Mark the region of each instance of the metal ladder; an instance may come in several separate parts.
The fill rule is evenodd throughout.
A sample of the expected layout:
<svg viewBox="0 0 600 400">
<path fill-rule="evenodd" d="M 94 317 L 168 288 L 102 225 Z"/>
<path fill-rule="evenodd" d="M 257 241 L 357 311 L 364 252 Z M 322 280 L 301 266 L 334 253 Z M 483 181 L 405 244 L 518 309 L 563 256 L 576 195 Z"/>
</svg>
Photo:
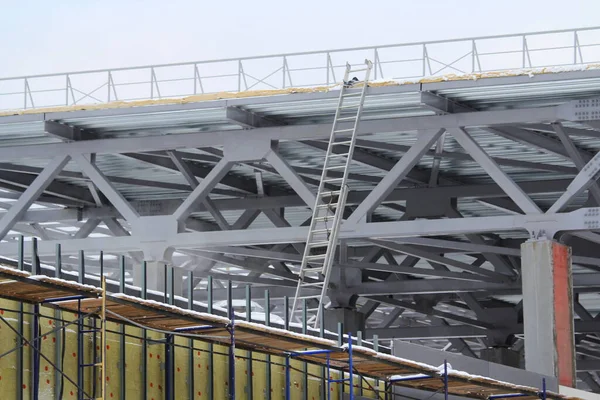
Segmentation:
<svg viewBox="0 0 600 400">
<path fill-rule="evenodd" d="M 339 99 L 327 150 L 322 173 L 302 261 L 291 316 L 295 313 L 302 299 L 319 298 L 319 305 L 314 328 L 318 328 L 322 306 L 329 284 L 332 266 L 338 242 L 338 232 L 342 221 L 348 192 L 347 179 L 355 145 L 356 135 L 360 120 L 369 79 L 372 68 L 372 62 L 366 59 L 364 67 L 354 70 L 347 62 L 344 77 L 344 83 L 340 91 Z M 351 73 L 364 72 L 363 80 L 351 79 Z M 320 289 L 320 294 L 306 293 L 307 289 L 311 290 Z"/>
</svg>

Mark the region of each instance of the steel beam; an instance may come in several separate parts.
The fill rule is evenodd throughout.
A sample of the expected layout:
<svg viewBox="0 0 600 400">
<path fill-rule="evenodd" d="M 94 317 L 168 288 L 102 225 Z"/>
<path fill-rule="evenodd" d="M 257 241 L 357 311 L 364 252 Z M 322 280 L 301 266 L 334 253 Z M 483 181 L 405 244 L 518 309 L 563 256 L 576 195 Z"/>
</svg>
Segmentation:
<svg viewBox="0 0 600 400">
<path fill-rule="evenodd" d="M 406 176 L 411 169 L 416 165 L 423 155 L 438 139 L 445 130 L 441 129 L 436 131 L 429 130 L 419 133 L 417 141 L 411 148 L 398 162 L 351 215 L 347 221 L 350 225 L 358 222 L 379 205 L 395 188 Z"/>
<path fill-rule="evenodd" d="M 20 218 L 35 201 L 56 176 L 61 169 L 67 164 L 70 159 L 68 156 L 58 156 L 53 159 L 35 179 L 32 183 L 23 193 L 17 202 L 14 203 L 8 211 L 4 214 L 0 220 L 0 238 L 3 238 Z"/>
<path fill-rule="evenodd" d="M 516 185 L 512 179 L 501 170 L 494 160 L 490 158 L 476 141 L 462 128 L 455 128 L 448 130 L 455 139 L 476 161 L 488 174 L 507 194 L 525 213 L 536 214 L 541 213 L 540 209 L 530 197 L 526 195 L 520 187 Z"/>
<path fill-rule="evenodd" d="M 77 155 L 73 157 L 82 170 L 108 199 L 111 203 L 120 213 L 125 219 L 131 222 L 137 220 L 140 215 L 123 196 L 116 189 L 113 185 L 98 168 L 82 155 Z"/>
<path fill-rule="evenodd" d="M 229 171 L 234 164 L 234 163 L 224 158 L 215 165 L 211 171 L 193 191 L 175 211 L 173 215 L 177 221 L 182 222 L 193 212 L 193 208 L 195 203 L 204 201 L 203 200 L 207 197 L 209 192 L 214 188 Z"/>
<path fill-rule="evenodd" d="M 33 146 L 22 145 L 18 146 L 5 146 L 0 149 L 0 159 L 6 161 L 27 158 L 42 158 L 49 154 L 60 155 L 69 155 L 94 153 L 101 154 L 110 154 L 200 147 L 221 146 L 227 141 L 233 144 L 249 132 L 241 130 L 239 131 L 190 133 L 186 134 L 146 136 L 134 138 L 102 139 L 94 141 L 84 141 L 46 144 Z M 574 120 L 574 103 L 567 103 L 557 106 L 491 111 L 486 111 L 419 117 L 405 117 L 362 121 L 357 134 L 362 135 L 374 133 L 398 132 L 400 126 L 402 131 L 429 130 L 475 126 L 487 126 L 503 124 L 515 124 Z M 251 131 L 254 138 L 268 140 L 303 140 L 327 138 L 331 132 L 331 124 L 293 125 L 280 127 L 256 128 Z M 36 116 L 40 120 L 56 117 L 50 113 L 43 116 Z M 346 125 L 341 125 L 339 129 L 345 129 Z"/>
<path fill-rule="evenodd" d="M 316 195 L 306 184 L 302 179 L 292 168 L 287 161 L 283 159 L 279 153 L 272 148 L 271 151 L 267 154 L 266 159 L 286 181 L 310 208 L 314 207 L 316 200 Z"/>
</svg>

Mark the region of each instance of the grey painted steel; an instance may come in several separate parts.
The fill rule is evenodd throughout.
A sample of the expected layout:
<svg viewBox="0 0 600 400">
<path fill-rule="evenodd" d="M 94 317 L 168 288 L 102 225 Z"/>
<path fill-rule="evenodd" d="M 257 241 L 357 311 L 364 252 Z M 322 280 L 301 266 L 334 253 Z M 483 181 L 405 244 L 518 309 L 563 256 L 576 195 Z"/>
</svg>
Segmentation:
<svg viewBox="0 0 600 400">
<path fill-rule="evenodd" d="M 10 109 L 103 103 L 113 100 L 125 101 L 187 96 L 206 93 L 204 87 L 209 85 L 212 92 L 259 90 L 304 86 L 327 85 L 336 82 L 335 75 L 341 76 L 345 60 L 356 61 L 367 57 L 374 58 L 374 79 L 405 79 L 416 80 L 422 77 L 450 73 L 464 74 L 496 70 L 575 65 L 598 62 L 596 49 L 600 44 L 600 28 L 591 27 L 578 29 L 491 36 L 338 49 L 192 62 L 82 71 L 0 79 L 4 87 L 18 87 L 18 89 L 0 91 L 0 109 Z M 532 40 L 538 42 L 536 46 L 529 44 Z M 494 51 L 487 50 L 492 44 Z"/>
<path fill-rule="evenodd" d="M 546 375 L 534 372 L 506 366 L 454 353 L 442 351 L 415 344 L 404 342 L 400 340 L 393 340 L 393 354 L 399 357 L 424 363 L 435 366 L 443 365 L 445 359 L 455 370 L 464 371 L 468 373 L 515 384 L 535 387 L 540 386 L 543 378 L 546 378 L 547 389 L 553 391 L 558 391 L 558 380 L 552 375 Z"/>
</svg>

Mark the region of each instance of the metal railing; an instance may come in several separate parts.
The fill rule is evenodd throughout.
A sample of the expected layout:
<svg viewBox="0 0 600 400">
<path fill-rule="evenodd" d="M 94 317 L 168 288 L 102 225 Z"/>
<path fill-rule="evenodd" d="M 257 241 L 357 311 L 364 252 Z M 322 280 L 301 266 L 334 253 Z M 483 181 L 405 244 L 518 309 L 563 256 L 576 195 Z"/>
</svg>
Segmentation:
<svg viewBox="0 0 600 400">
<path fill-rule="evenodd" d="M 463 74 L 531 68 L 566 67 L 600 62 L 600 27 L 505 35 L 329 50 L 171 64 L 167 64 L 5 78 L 0 78 L 0 110 L 13 110 L 104 103 L 114 101 L 127 101 L 172 98 L 212 93 L 311 87 L 337 83 L 342 76 L 346 63 L 361 63 L 366 57 L 374 62 L 374 80 L 413 80 L 452 73 Z"/>
</svg>

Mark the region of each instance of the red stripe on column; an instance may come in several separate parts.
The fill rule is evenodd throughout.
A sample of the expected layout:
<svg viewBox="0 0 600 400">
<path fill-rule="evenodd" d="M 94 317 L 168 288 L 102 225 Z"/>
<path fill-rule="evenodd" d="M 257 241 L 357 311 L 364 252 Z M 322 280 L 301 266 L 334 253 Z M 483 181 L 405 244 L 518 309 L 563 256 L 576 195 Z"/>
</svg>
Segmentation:
<svg viewBox="0 0 600 400">
<path fill-rule="evenodd" d="M 575 387 L 575 371 L 574 332 L 573 322 L 572 287 L 571 277 L 570 248 L 554 242 L 553 247 L 553 271 L 554 293 L 554 322 L 556 342 L 557 364 L 558 369 L 557 373 L 560 385 L 571 387 Z"/>
</svg>

